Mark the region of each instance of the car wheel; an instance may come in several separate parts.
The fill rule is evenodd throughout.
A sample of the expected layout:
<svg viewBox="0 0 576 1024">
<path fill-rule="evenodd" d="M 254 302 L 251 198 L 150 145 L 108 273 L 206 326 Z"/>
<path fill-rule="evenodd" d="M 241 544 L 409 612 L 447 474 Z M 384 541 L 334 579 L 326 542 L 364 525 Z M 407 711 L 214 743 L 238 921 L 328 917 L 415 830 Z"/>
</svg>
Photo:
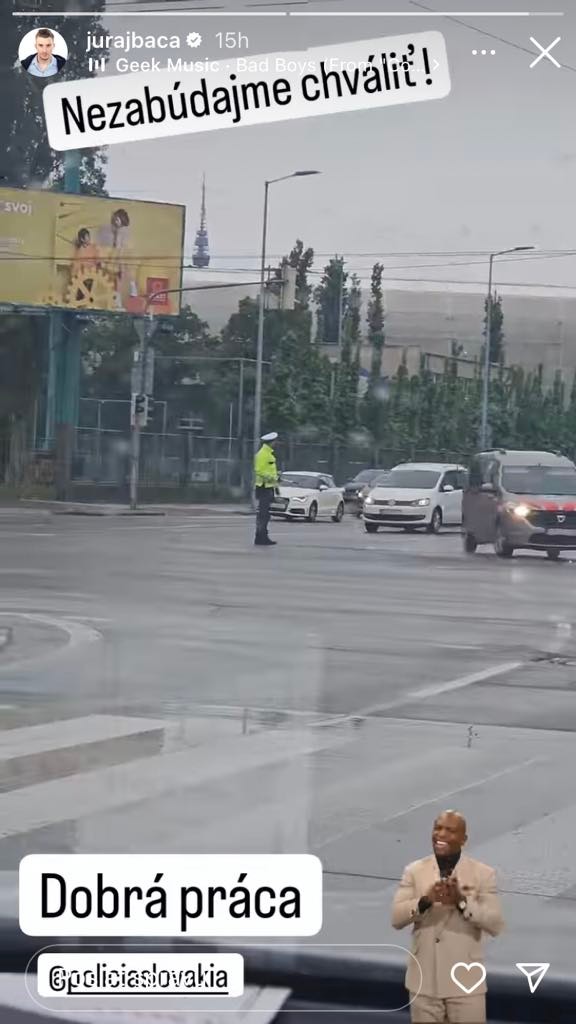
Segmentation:
<svg viewBox="0 0 576 1024">
<path fill-rule="evenodd" d="M 437 507 L 433 510 L 430 522 L 427 527 L 427 533 L 437 534 L 440 532 L 442 525 L 442 513 L 440 508 Z"/>
<path fill-rule="evenodd" d="M 332 521 L 337 523 L 341 522 L 344 516 L 345 510 L 343 503 L 339 503 L 335 513 L 332 517 Z"/>
<path fill-rule="evenodd" d="M 367 533 L 372 534 L 377 533 L 378 529 L 378 524 L 375 523 L 365 522 L 365 529 Z"/>
<path fill-rule="evenodd" d="M 317 518 L 318 512 L 317 502 L 313 501 L 310 506 L 307 518 L 309 522 L 315 522 Z"/>
<path fill-rule="evenodd" d="M 560 553 L 561 553 L 559 549 L 551 548 L 546 549 L 546 554 L 549 560 L 558 561 L 560 557 Z"/>
<path fill-rule="evenodd" d="M 513 546 L 507 541 L 500 525 L 497 525 L 496 536 L 494 543 L 494 549 L 497 556 L 503 558 L 510 558 L 513 556 L 514 550 Z"/>
<path fill-rule="evenodd" d="M 463 545 L 465 553 L 474 554 L 477 548 L 477 543 L 476 539 L 473 534 L 469 532 L 465 532 L 463 536 Z"/>
</svg>

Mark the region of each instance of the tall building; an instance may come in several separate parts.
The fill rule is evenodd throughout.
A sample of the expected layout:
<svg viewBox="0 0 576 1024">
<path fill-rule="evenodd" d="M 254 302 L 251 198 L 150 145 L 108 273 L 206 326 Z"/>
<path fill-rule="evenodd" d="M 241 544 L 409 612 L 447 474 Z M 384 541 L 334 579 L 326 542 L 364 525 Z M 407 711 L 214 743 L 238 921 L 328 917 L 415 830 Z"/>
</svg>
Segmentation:
<svg viewBox="0 0 576 1024">
<path fill-rule="evenodd" d="M 200 221 L 200 225 L 196 235 L 192 262 L 195 268 L 205 268 L 209 266 L 210 260 L 208 234 L 206 224 L 205 180 L 205 176 L 203 176 L 202 185 L 201 214 Z"/>
</svg>

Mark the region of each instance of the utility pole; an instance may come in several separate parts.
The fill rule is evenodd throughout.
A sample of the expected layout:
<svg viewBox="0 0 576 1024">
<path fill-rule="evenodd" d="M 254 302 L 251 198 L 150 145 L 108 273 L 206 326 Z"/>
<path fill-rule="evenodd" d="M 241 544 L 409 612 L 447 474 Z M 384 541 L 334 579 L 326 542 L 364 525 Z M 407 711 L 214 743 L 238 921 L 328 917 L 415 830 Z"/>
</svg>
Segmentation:
<svg viewBox="0 0 576 1024">
<path fill-rule="evenodd" d="M 344 260 L 342 259 L 340 270 L 338 309 L 337 338 L 338 359 L 341 363 L 342 355 L 343 329 L 344 315 Z"/>
<path fill-rule="evenodd" d="M 144 319 L 136 322 L 135 326 L 139 336 L 139 347 L 135 354 L 133 390 L 131 409 L 131 448 L 130 471 L 130 510 L 135 511 L 137 507 L 137 498 L 139 475 L 141 426 L 146 425 L 147 417 L 147 405 L 148 397 L 145 393 L 145 389 L 148 354 L 148 343 L 154 332 L 153 316 L 148 310 L 150 299 L 146 302 L 146 314 Z M 139 408 L 142 401 L 143 407 Z"/>
<path fill-rule="evenodd" d="M 491 364 L 490 357 L 493 297 L 492 299 L 493 267 L 495 257 L 521 252 L 533 251 L 536 246 L 518 246 L 512 248 L 491 253 L 489 259 L 488 293 L 486 307 L 486 335 L 484 357 L 484 366 L 482 396 L 480 433 L 479 443 L 481 450 L 486 450 L 489 443 L 489 404 L 490 370 Z"/>
</svg>

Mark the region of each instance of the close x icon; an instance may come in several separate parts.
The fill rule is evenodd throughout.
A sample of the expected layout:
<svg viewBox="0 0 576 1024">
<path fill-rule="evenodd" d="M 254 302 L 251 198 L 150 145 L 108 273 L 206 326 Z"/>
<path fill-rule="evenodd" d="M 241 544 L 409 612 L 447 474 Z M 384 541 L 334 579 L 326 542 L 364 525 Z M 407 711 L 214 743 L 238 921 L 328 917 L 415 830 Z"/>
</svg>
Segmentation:
<svg viewBox="0 0 576 1024">
<path fill-rule="evenodd" d="M 547 46 L 542 46 L 534 37 L 530 37 L 530 41 L 540 52 L 534 61 L 529 65 L 531 70 L 546 58 L 548 60 L 557 68 L 561 68 L 561 65 L 551 53 L 552 49 L 556 47 L 561 40 L 561 36 L 559 36 Z"/>
</svg>

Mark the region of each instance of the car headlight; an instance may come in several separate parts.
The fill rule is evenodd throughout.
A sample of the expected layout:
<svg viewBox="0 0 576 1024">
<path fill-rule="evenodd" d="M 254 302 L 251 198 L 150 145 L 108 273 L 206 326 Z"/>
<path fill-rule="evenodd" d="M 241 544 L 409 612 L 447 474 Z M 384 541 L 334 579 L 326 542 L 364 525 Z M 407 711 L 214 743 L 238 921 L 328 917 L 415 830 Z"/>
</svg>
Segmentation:
<svg viewBox="0 0 576 1024">
<path fill-rule="evenodd" d="M 415 505 L 420 506 L 427 506 L 431 503 L 429 498 L 422 498 L 414 502 Z"/>
<path fill-rule="evenodd" d="M 367 504 L 372 504 L 374 503 L 374 499 L 368 495 L 365 499 L 364 503 Z"/>
<path fill-rule="evenodd" d="M 293 496 L 291 500 L 295 502 L 306 502 L 309 498 L 305 496 Z"/>
<path fill-rule="evenodd" d="M 520 518 L 525 518 L 530 513 L 531 509 L 525 504 L 520 504 L 516 505 L 509 506 L 514 515 Z"/>
</svg>

